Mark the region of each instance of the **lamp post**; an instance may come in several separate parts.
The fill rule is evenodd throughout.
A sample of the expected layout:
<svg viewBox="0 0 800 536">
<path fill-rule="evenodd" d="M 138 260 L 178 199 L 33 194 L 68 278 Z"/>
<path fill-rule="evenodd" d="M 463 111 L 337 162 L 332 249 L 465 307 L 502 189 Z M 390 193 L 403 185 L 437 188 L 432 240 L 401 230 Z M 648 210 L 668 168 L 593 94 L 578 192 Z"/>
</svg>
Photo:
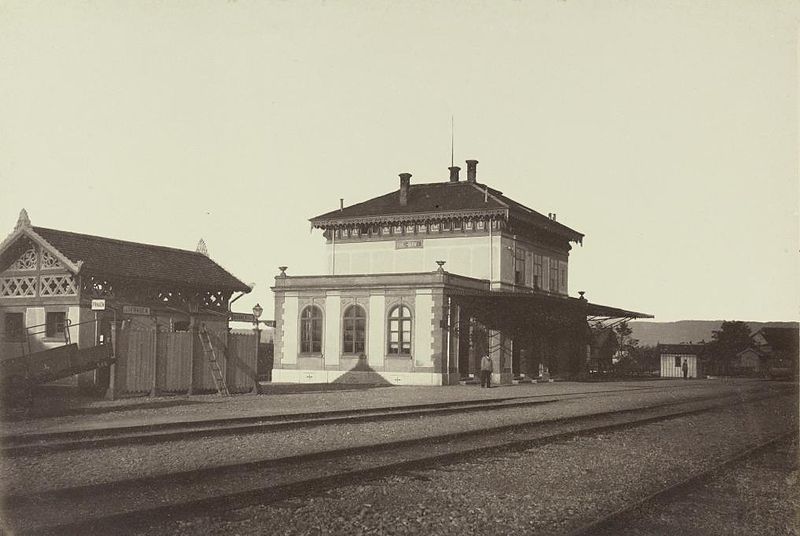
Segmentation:
<svg viewBox="0 0 800 536">
<path fill-rule="evenodd" d="M 260 344 L 260 334 L 259 319 L 263 312 L 263 308 L 257 303 L 252 309 L 254 320 L 254 327 L 256 334 L 256 350 L 255 355 L 256 359 L 255 364 L 255 370 L 256 372 L 254 380 L 254 392 L 258 393 L 258 364 Z"/>
</svg>

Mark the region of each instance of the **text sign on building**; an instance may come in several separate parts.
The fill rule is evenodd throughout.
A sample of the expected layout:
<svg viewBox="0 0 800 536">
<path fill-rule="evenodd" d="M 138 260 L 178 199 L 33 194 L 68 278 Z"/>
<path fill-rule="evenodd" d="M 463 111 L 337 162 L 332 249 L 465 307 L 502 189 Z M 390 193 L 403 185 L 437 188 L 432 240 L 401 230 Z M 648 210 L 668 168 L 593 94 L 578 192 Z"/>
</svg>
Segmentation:
<svg viewBox="0 0 800 536">
<path fill-rule="evenodd" d="M 149 307 L 135 306 L 123 306 L 122 312 L 125 314 L 138 315 L 145 315 L 150 316 L 151 312 Z"/>
<path fill-rule="evenodd" d="M 255 320 L 253 313 L 248 313 L 230 312 L 229 317 L 230 321 L 239 322 L 244 322 L 253 323 Z"/>
<path fill-rule="evenodd" d="M 104 299 L 93 299 L 91 302 L 91 310 L 96 311 L 101 311 L 106 309 L 106 300 Z"/>
<path fill-rule="evenodd" d="M 404 249 L 423 248 L 423 240 L 397 240 L 395 243 L 396 249 Z"/>
</svg>

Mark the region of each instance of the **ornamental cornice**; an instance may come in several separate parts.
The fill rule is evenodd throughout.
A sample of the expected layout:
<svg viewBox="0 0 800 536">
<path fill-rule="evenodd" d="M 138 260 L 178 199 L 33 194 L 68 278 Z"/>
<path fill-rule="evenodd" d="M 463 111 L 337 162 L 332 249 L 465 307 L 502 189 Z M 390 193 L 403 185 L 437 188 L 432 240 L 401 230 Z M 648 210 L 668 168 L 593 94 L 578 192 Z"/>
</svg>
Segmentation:
<svg viewBox="0 0 800 536">
<path fill-rule="evenodd" d="M 499 208 L 497 209 L 462 210 L 455 211 L 403 214 L 364 216 L 318 219 L 310 220 L 313 228 L 328 229 L 357 224 L 384 224 L 439 221 L 458 219 L 467 219 L 483 217 L 508 219 L 508 209 Z"/>
</svg>

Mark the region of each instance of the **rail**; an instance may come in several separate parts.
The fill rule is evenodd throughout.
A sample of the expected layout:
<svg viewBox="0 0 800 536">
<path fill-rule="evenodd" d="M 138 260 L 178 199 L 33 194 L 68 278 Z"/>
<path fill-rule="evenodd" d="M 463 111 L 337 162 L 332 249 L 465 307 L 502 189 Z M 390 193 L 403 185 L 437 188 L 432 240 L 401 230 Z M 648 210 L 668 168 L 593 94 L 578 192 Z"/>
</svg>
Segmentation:
<svg viewBox="0 0 800 536">
<path fill-rule="evenodd" d="M 24 333 L 24 338 L 20 337 L 19 343 L 21 348 L 22 355 L 29 355 L 33 353 L 31 349 L 31 336 L 45 334 L 45 338 L 53 340 L 58 339 L 58 333 L 63 334 L 64 344 L 71 344 L 72 340 L 70 329 L 77 326 L 88 324 L 97 324 L 100 319 L 95 319 L 74 323 L 70 319 L 66 319 L 62 322 L 56 322 L 54 327 L 52 322 L 47 322 L 23 327 Z M 15 332 L 12 336 L 20 334 Z"/>
</svg>

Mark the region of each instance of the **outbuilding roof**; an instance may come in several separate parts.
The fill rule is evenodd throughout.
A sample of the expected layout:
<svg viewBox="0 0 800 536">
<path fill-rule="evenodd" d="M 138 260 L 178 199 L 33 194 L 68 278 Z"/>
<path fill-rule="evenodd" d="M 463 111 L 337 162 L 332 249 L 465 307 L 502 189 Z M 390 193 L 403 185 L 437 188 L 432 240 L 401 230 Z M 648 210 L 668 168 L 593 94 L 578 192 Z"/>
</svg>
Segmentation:
<svg viewBox="0 0 800 536">
<path fill-rule="evenodd" d="M 797 328 L 779 327 L 764 327 L 754 334 L 753 337 L 759 334 L 764 338 L 767 344 L 771 347 L 773 351 L 785 351 L 797 354 L 800 337 L 800 332 Z"/>
<path fill-rule="evenodd" d="M 703 344 L 684 344 L 658 344 L 658 350 L 659 354 L 668 354 L 691 355 L 698 355 L 702 353 L 705 347 Z"/>
<path fill-rule="evenodd" d="M 96 274 L 111 275 L 134 279 L 144 279 L 166 281 L 190 286 L 241 291 L 249 291 L 250 287 L 228 272 L 207 256 L 199 252 L 127 241 L 33 226 L 34 231 L 65 256 L 74 262 L 83 261 L 82 271 Z"/>
<path fill-rule="evenodd" d="M 12 262 L 20 240 L 24 237 L 51 251 L 70 270 L 79 273 L 167 283 L 209 290 L 250 291 L 250 287 L 224 269 L 205 254 L 200 252 L 127 241 L 85 234 L 32 226 L 24 209 L 14 230 L 0 245 L 0 257 Z"/>
<path fill-rule="evenodd" d="M 320 215 L 310 219 L 313 226 L 319 228 L 326 228 L 356 223 L 383 223 L 418 220 L 422 218 L 443 219 L 451 217 L 478 216 L 493 216 L 507 219 L 517 219 L 575 242 L 582 242 L 584 235 L 560 223 L 507 197 L 501 192 L 481 183 L 466 181 L 409 184 L 406 205 L 399 203 L 400 193 L 399 189 L 375 198 Z"/>
</svg>

